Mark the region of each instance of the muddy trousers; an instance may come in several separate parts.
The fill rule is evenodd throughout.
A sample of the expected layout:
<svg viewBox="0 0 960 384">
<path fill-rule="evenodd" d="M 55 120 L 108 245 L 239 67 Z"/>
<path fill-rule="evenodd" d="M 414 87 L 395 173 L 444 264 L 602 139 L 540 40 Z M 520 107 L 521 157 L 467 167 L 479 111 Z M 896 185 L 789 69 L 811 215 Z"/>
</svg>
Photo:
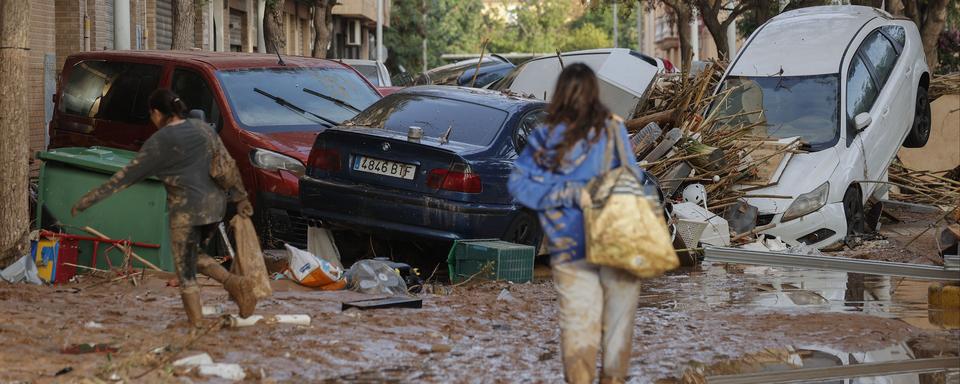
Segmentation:
<svg viewBox="0 0 960 384">
<path fill-rule="evenodd" d="M 193 290 L 199 290 L 196 278 L 199 264 L 202 273 L 211 263 L 217 264 L 215 260 L 201 251 L 201 247 L 205 244 L 216 229 L 216 223 L 202 226 L 190 226 L 170 227 L 172 254 L 174 261 L 181 292 L 187 292 Z"/>
<path fill-rule="evenodd" d="M 561 350 L 565 378 L 568 383 L 593 383 L 596 373 L 596 358 L 598 351 L 603 350 L 601 383 L 615 383 L 624 382 L 627 376 L 632 346 L 635 317 L 640 291 L 640 279 L 622 270 L 588 264 L 585 260 L 553 265 L 553 276 L 560 304 Z"/>
</svg>

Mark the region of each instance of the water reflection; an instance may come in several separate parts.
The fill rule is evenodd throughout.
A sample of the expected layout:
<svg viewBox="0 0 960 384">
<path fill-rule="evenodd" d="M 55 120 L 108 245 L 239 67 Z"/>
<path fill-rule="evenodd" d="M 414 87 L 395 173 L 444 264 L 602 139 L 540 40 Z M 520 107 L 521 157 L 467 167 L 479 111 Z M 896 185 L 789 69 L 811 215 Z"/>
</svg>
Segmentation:
<svg viewBox="0 0 960 384">
<path fill-rule="evenodd" d="M 925 329 L 960 329 L 960 311 L 929 308 L 927 301 L 927 289 L 931 282 L 896 277 L 829 271 L 760 266 L 748 266 L 717 263 L 705 263 L 698 269 L 654 281 L 645 289 L 647 301 L 641 298 L 642 305 L 692 309 L 705 309 L 711 307 L 722 306 L 808 310 L 820 312 L 857 312 L 880 317 L 900 319 L 914 326 Z"/>
<path fill-rule="evenodd" d="M 749 354 L 734 360 L 729 360 L 709 365 L 693 366 L 686 370 L 681 377 L 658 381 L 662 383 L 753 382 L 763 379 L 756 376 L 748 377 L 738 377 L 742 375 L 753 375 L 761 373 L 786 373 L 791 370 L 838 367 L 872 363 L 890 363 L 906 361 L 917 358 L 907 343 L 898 343 L 882 349 L 870 351 L 848 351 L 819 346 L 790 346 L 779 349 L 769 349 L 759 353 Z M 894 384 L 954 383 L 958 376 L 958 369 L 939 369 L 924 372 L 908 371 L 900 371 L 881 365 L 873 367 L 883 373 L 871 376 L 842 377 L 843 373 L 834 373 L 822 375 L 818 380 L 815 374 L 802 381 L 807 382 L 849 384 L 859 383 Z"/>
</svg>

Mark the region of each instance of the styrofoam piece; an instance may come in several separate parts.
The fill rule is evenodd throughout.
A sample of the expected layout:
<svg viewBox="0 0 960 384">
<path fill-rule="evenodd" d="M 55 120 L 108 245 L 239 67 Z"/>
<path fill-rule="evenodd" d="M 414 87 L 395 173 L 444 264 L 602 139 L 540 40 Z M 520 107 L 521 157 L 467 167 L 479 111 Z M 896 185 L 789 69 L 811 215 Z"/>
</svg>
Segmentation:
<svg viewBox="0 0 960 384">
<path fill-rule="evenodd" d="M 684 202 L 682 203 L 673 204 L 673 213 L 676 218 L 680 220 L 696 221 L 703 222 L 707 224 L 704 228 L 699 240 L 701 244 L 720 246 L 730 246 L 730 238 L 728 221 L 715 214 L 694 203 Z"/>
<path fill-rule="evenodd" d="M 242 318 L 236 315 L 229 315 L 229 323 L 231 327 L 243 327 L 252 326 L 261 320 L 263 320 L 263 316 L 259 315 L 253 315 L 246 318 Z"/>
<path fill-rule="evenodd" d="M 213 361 L 210 355 L 206 353 L 202 353 L 200 354 L 194 355 L 177 360 L 171 365 L 176 366 L 196 366 L 209 364 L 213 364 Z"/>
<path fill-rule="evenodd" d="M 217 316 L 221 315 L 225 312 L 225 308 L 221 303 L 216 305 L 206 305 L 202 306 L 202 316 Z"/>
<path fill-rule="evenodd" d="M 229 363 L 211 363 L 197 366 L 197 371 L 200 375 L 209 376 L 216 376 L 228 380 L 237 381 L 244 380 L 246 377 L 244 370 L 240 365 Z"/>
<path fill-rule="evenodd" d="M 297 314 L 293 315 L 275 315 L 267 319 L 267 322 L 274 323 L 300 325 L 308 326 L 311 322 L 310 316 L 305 314 Z"/>
</svg>

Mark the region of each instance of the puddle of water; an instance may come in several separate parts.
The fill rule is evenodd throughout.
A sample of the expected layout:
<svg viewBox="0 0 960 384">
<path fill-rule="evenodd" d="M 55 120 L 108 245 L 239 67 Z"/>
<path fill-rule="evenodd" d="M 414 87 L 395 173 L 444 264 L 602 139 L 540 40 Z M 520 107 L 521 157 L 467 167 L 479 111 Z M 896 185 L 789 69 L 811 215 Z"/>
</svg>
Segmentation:
<svg viewBox="0 0 960 384">
<path fill-rule="evenodd" d="M 829 271 L 760 266 L 750 266 L 713 263 L 705 263 L 701 268 L 654 281 L 641 297 L 642 305 L 690 309 L 707 309 L 719 306 L 731 306 L 764 309 L 813 311 L 818 312 L 857 312 L 879 317 L 900 319 L 918 328 L 931 330 L 954 329 L 960 328 L 960 311 L 928 308 L 927 293 L 930 282 L 896 277 Z"/>
</svg>

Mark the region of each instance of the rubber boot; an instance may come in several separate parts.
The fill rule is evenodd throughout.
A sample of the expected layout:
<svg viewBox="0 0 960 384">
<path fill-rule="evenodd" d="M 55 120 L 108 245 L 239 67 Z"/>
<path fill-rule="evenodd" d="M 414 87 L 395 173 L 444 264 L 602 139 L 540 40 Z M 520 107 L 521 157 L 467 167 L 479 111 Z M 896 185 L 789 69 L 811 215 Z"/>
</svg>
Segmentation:
<svg viewBox="0 0 960 384">
<path fill-rule="evenodd" d="M 199 287 L 194 286 L 185 289 L 181 292 L 181 296 L 188 320 L 189 324 L 194 328 L 201 328 L 203 324 L 202 307 L 200 297 Z"/>
<path fill-rule="evenodd" d="M 256 306 L 257 299 L 253 292 L 253 283 L 249 278 L 233 274 L 228 271 L 213 259 L 208 256 L 200 256 L 198 259 L 198 271 L 203 274 L 221 283 L 226 291 L 229 293 L 231 299 L 238 305 L 240 317 L 246 318 L 252 315 Z"/>
</svg>

